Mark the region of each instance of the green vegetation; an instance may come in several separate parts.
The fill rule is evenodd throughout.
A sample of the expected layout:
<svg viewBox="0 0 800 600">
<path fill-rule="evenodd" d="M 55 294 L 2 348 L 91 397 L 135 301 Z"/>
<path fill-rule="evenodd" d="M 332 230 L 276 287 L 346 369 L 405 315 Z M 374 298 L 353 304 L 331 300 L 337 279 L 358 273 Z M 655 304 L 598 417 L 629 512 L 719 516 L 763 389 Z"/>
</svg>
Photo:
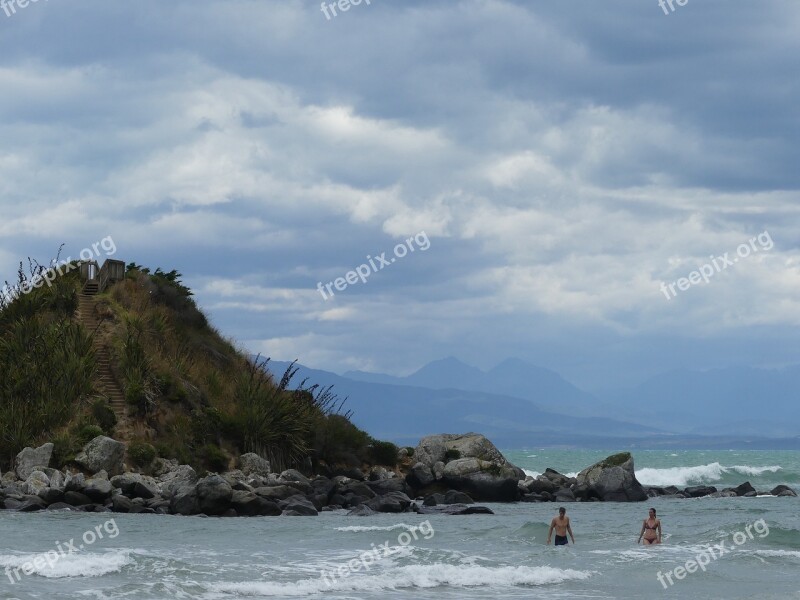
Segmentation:
<svg viewBox="0 0 800 600">
<path fill-rule="evenodd" d="M 446 450 L 445 455 L 445 462 L 448 462 L 452 460 L 456 460 L 461 458 L 461 454 L 459 450 L 450 448 Z"/>
<path fill-rule="evenodd" d="M 394 465 L 397 463 L 398 455 L 398 447 L 394 444 L 390 442 L 386 442 L 372 439 L 370 449 L 371 450 L 370 455 L 374 463 L 384 465 Z"/>
<path fill-rule="evenodd" d="M 158 456 L 190 464 L 200 470 L 223 471 L 239 453 L 255 452 L 270 461 L 274 470 L 297 468 L 306 472 L 327 472 L 339 467 L 360 467 L 375 464 L 396 465 L 397 446 L 372 439 L 352 424 L 332 388 L 291 384 L 297 369 L 292 365 L 279 381 L 265 370 L 269 360 L 251 359 L 218 333 L 196 305 L 179 272 L 148 269 L 132 263 L 127 266 L 126 277 L 92 299 L 94 315 L 100 326 L 87 332 L 76 317 L 81 284 L 78 269 L 57 278 L 51 287 L 43 286 L 9 300 L 0 298 L 0 468 L 7 468 L 22 447 L 53 441 L 57 465 L 68 464 L 87 441 L 98 435 L 111 435 L 129 442 L 128 459 L 143 469 Z M 127 415 L 117 415 L 98 388 L 96 356 L 107 356 L 112 376 L 126 402 Z M 42 269 L 33 262 L 27 274 L 20 265 L 17 287 L 24 285 Z M 121 430 L 119 416 L 126 417 Z"/>
<path fill-rule="evenodd" d="M 127 450 L 128 457 L 137 467 L 146 467 L 150 465 L 156 457 L 157 455 L 156 449 L 151 445 L 145 442 L 137 441 L 129 443 Z"/>
<path fill-rule="evenodd" d="M 628 452 L 623 452 L 611 456 L 607 458 L 603 461 L 604 466 L 620 466 L 622 465 L 631 458 L 631 454 Z"/>
<path fill-rule="evenodd" d="M 7 467 L 20 449 L 50 435 L 75 416 L 75 408 L 93 392 L 92 383 L 95 373 L 95 365 L 90 336 L 71 318 L 77 306 L 74 289 L 78 274 L 71 273 L 57 279 L 51 288 L 39 287 L 14 299 L 0 297 L 0 463 Z M 20 263 L 16 290 L 25 285 L 45 270 L 32 262 L 28 274 Z"/>
</svg>

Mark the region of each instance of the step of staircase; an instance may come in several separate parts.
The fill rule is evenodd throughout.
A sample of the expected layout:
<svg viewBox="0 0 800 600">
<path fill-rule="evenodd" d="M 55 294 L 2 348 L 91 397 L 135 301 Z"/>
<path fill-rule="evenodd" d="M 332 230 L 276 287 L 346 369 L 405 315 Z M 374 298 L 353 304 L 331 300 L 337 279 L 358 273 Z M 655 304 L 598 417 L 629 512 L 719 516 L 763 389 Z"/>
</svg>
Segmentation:
<svg viewBox="0 0 800 600">
<path fill-rule="evenodd" d="M 123 393 L 113 374 L 110 364 L 111 360 L 108 350 L 97 336 L 92 336 L 92 343 L 95 354 L 96 376 L 95 380 L 97 391 L 105 397 L 117 417 L 118 424 L 116 430 L 118 436 L 124 440 L 128 434 L 127 417 L 127 404 Z M 87 331 L 94 332 L 99 328 L 101 321 L 95 314 L 95 301 L 93 296 L 99 291 L 99 284 L 90 281 L 84 285 L 83 292 L 78 295 L 78 305 L 75 316 L 77 321 L 81 323 Z"/>
</svg>

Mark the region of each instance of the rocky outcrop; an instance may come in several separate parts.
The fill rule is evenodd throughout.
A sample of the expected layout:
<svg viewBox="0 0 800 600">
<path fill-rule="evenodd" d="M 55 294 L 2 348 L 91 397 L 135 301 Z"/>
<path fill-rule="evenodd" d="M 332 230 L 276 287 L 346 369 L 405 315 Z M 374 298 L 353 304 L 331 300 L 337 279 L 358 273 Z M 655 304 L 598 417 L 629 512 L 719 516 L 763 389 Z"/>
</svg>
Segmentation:
<svg viewBox="0 0 800 600">
<path fill-rule="evenodd" d="M 634 470 L 634 463 L 632 455 L 626 451 L 609 457 L 583 470 L 577 475 L 575 484 L 571 489 L 575 497 L 585 500 L 597 499 L 603 501 L 617 501 L 622 502 L 643 501 L 648 498 L 647 494 L 636 478 Z"/>
<path fill-rule="evenodd" d="M 17 477 L 21 480 L 25 480 L 38 468 L 50 466 L 54 445 L 51 443 L 47 443 L 35 449 L 28 447 L 24 448 L 16 457 L 14 466 Z"/>
<path fill-rule="evenodd" d="M 89 442 L 78 455 L 74 460 L 78 465 L 90 473 L 94 474 L 105 470 L 108 474 L 115 475 L 123 473 L 123 460 L 126 448 L 125 444 L 117 441 L 105 436 L 98 436 Z"/>
<path fill-rule="evenodd" d="M 432 488 L 449 488 L 467 493 L 473 498 L 480 501 L 514 501 L 520 497 L 518 482 L 524 478 L 524 472 L 506 460 L 502 454 L 485 436 L 474 433 L 465 434 L 444 434 L 428 436 L 421 440 L 414 453 L 414 457 L 417 461 L 406 478 L 406 482 L 417 494 L 436 490 Z"/>
<path fill-rule="evenodd" d="M 246 476 L 251 475 L 255 475 L 263 477 L 267 477 L 271 472 L 270 463 L 257 454 L 253 453 L 247 453 L 239 456 L 239 467 L 242 473 Z"/>
</svg>

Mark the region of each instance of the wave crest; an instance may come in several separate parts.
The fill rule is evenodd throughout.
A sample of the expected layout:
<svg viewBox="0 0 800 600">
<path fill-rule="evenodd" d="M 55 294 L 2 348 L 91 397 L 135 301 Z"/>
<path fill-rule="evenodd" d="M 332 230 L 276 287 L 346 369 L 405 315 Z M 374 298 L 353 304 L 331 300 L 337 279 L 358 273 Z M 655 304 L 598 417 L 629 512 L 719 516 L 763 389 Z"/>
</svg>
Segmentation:
<svg viewBox="0 0 800 600">
<path fill-rule="evenodd" d="M 336 591 L 371 591 L 410 588 L 460 587 L 535 586 L 554 584 L 570 580 L 582 580 L 591 577 L 591 572 L 549 567 L 502 567 L 460 566 L 441 564 L 404 566 L 373 575 L 353 575 L 328 583 L 322 578 L 283 583 L 279 582 L 259 581 L 236 583 L 223 583 L 212 585 L 212 591 L 240 596 L 305 596 Z"/>
<path fill-rule="evenodd" d="M 636 477 L 644 485 L 666 486 L 671 485 L 682 486 L 693 484 L 700 484 L 718 481 L 726 474 L 733 472 L 750 476 L 756 476 L 768 472 L 774 473 L 781 470 L 781 466 L 771 466 L 755 467 L 740 465 L 726 467 L 717 462 L 709 464 L 689 467 L 651 468 L 644 468 L 636 471 Z"/>
</svg>

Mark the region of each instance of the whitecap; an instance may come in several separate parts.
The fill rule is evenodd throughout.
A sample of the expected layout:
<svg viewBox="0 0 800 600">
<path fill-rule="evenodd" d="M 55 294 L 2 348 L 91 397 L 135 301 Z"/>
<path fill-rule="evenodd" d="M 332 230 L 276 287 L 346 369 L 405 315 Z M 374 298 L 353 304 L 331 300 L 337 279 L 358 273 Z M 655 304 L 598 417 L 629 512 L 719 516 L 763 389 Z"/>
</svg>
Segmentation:
<svg viewBox="0 0 800 600">
<path fill-rule="evenodd" d="M 242 596 L 304 596 L 328 593 L 333 591 L 370 592 L 411 588 L 451 587 L 455 588 L 532 586 L 549 585 L 571 580 L 583 580 L 592 576 L 591 572 L 545 566 L 539 567 L 502 567 L 460 566 L 441 564 L 415 565 L 400 567 L 372 575 L 356 575 L 334 580 L 329 576 L 327 582 L 323 577 L 292 582 L 255 581 L 236 583 L 221 583 L 211 586 L 211 591 Z"/>
<path fill-rule="evenodd" d="M 32 574 L 47 578 L 92 577 L 97 577 L 120 571 L 124 567 L 134 562 L 129 551 L 113 551 L 105 553 L 82 553 L 60 556 L 54 561 L 51 553 L 49 563 L 46 553 L 30 554 L 0 555 L 0 567 L 8 567 L 13 571 L 18 568 L 21 577 L 25 577 L 22 567 L 27 565 L 29 573 L 32 569 Z"/>
<path fill-rule="evenodd" d="M 398 524 L 387 526 L 350 526 L 336 527 L 335 530 L 342 532 L 364 532 L 387 531 L 391 531 L 399 529 L 405 529 L 407 530 L 418 529 L 418 525 L 412 525 L 400 523 Z"/>
<path fill-rule="evenodd" d="M 767 557 L 787 557 L 796 558 L 800 559 L 800 551 L 778 550 L 756 550 L 754 553 L 757 555 Z"/>
<path fill-rule="evenodd" d="M 760 467 L 754 467 L 743 465 L 738 465 L 730 467 L 730 469 L 738 473 L 746 475 L 755 476 L 768 472 L 773 473 L 782 470 L 782 467 L 776 465 Z"/>
<path fill-rule="evenodd" d="M 654 468 L 643 468 L 636 471 L 636 477 L 643 484 L 661 486 L 675 485 L 679 486 L 694 483 L 701 483 L 719 480 L 727 471 L 718 461 L 711 464 L 688 467 Z"/>
</svg>

